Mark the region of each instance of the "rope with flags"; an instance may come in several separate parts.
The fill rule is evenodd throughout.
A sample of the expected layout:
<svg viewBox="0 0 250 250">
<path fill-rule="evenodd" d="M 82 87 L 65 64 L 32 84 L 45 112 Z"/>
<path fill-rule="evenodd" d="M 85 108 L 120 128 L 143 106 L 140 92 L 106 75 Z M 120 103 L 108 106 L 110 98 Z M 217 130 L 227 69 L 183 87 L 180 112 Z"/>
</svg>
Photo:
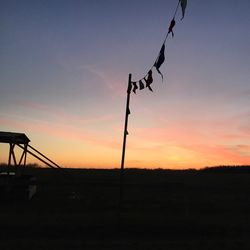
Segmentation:
<svg viewBox="0 0 250 250">
<path fill-rule="evenodd" d="M 137 89 L 142 90 L 146 88 L 153 92 L 151 85 L 153 82 L 153 69 L 155 68 L 157 72 L 161 75 L 162 80 L 163 82 L 163 75 L 160 69 L 165 60 L 165 53 L 166 43 L 169 36 L 169 34 L 171 34 L 173 39 L 174 35 L 174 30 L 173 30 L 176 24 L 176 23 L 175 19 L 180 5 L 181 7 L 182 15 L 181 19 L 182 21 L 185 15 L 185 11 L 187 6 L 187 0 L 179 0 L 172 19 L 169 25 L 167 34 L 166 35 L 163 43 L 155 61 L 153 65 L 149 70 L 145 76 L 137 81 L 131 81 L 131 86 L 130 87 L 134 93 L 135 95 L 136 93 Z"/>
<path fill-rule="evenodd" d="M 121 161 L 120 184 L 119 208 L 121 206 L 123 198 L 123 184 L 124 164 L 125 160 L 126 142 L 127 135 L 129 134 L 127 129 L 128 125 L 128 118 L 131 113 L 129 108 L 130 102 L 130 95 L 132 90 L 136 95 L 136 93 L 137 89 L 142 90 L 146 88 L 153 92 L 153 90 L 151 86 L 154 80 L 153 77 L 153 72 L 154 68 L 161 76 L 163 82 L 163 75 L 160 70 L 160 68 L 164 62 L 165 60 L 165 53 L 166 43 L 170 33 L 174 38 L 174 30 L 173 30 L 176 24 L 176 23 L 175 19 L 180 5 L 182 12 L 182 16 L 181 21 L 184 17 L 187 4 L 187 0 L 178 0 L 178 4 L 176 8 L 172 19 L 169 25 L 167 34 L 166 35 L 163 43 L 155 61 L 153 65 L 149 70 L 145 76 L 137 81 L 133 81 L 131 80 L 132 76 L 130 73 L 129 75 L 127 93 L 126 109 L 125 114 L 125 121 L 123 138 L 122 157 Z"/>
</svg>

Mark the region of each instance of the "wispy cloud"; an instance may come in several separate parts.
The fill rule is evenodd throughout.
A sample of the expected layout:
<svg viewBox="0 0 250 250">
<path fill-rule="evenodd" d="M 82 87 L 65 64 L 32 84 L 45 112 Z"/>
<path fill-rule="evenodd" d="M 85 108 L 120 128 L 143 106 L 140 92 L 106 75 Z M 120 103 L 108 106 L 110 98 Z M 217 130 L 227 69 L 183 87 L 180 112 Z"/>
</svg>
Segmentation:
<svg viewBox="0 0 250 250">
<path fill-rule="evenodd" d="M 18 107 L 23 107 L 23 108 L 41 112 L 53 115 L 57 119 L 66 121 L 68 123 L 69 121 L 74 124 L 85 125 L 90 124 L 94 124 L 102 122 L 109 122 L 113 120 L 114 119 L 114 115 L 109 114 L 101 116 L 96 116 L 88 117 L 86 118 L 79 115 L 74 115 L 67 113 L 62 109 L 57 107 L 54 107 L 39 103 L 23 101 L 19 101 L 15 103 Z"/>
<path fill-rule="evenodd" d="M 124 96 L 125 91 L 124 90 L 126 89 L 125 78 L 124 80 L 119 77 L 119 73 L 118 75 L 116 71 L 116 74 L 108 70 L 102 70 L 95 65 L 82 65 L 78 68 L 80 68 L 80 70 L 86 71 L 94 75 L 100 79 L 105 85 L 110 92 L 111 95 L 122 96 Z"/>
<path fill-rule="evenodd" d="M 91 143 L 95 145 L 116 149 L 120 147 L 119 143 L 108 135 L 100 133 L 93 133 L 86 129 L 80 128 L 80 129 L 73 126 L 63 124 L 32 119 L 25 118 L 21 118 L 17 116 L 2 116 L 0 119 L 1 126 L 7 126 L 11 128 L 15 128 L 15 130 L 20 130 L 24 132 L 28 131 L 29 132 L 39 134 L 43 134 L 44 136 L 59 137 L 57 138 L 67 139 L 72 141 L 76 140 L 85 141 Z"/>
</svg>

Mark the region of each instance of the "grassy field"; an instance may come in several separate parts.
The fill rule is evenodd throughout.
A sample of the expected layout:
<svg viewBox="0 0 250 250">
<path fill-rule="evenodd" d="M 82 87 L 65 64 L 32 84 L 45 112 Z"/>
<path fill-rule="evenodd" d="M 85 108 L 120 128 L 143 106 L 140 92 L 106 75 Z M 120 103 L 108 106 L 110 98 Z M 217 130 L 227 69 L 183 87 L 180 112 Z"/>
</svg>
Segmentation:
<svg viewBox="0 0 250 250">
<path fill-rule="evenodd" d="M 250 173 L 241 171 L 236 172 L 232 171 L 223 172 L 217 171 L 168 171 L 156 170 L 152 171 L 127 169 L 124 176 L 124 193 L 122 203 L 119 207 L 119 170 L 70 170 L 66 172 L 50 169 L 28 168 L 24 173 L 35 175 L 38 181 L 38 191 L 32 200 L 18 200 L 8 199 L 1 202 L 0 213 L 0 250 L 25 249 L 132 249 L 177 249 L 212 249 L 250 249 L 250 241 L 249 237 L 250 229 Z"/>
</svg>

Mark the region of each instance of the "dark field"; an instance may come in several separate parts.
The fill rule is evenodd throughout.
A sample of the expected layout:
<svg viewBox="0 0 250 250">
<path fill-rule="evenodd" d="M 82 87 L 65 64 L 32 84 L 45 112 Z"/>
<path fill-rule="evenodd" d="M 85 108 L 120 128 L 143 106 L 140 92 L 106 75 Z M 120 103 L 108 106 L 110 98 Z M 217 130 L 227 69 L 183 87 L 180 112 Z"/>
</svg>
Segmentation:
<svg viewBox="0 0 250 250">
<path fill-rule="evenodd" d="M 123 249 L 129 250 L 140 249 L 165 249 L 179 250 L 190 249 L 214 249 L 250 249 L 250 174 L 246 172 L 195 171 L 127 170 L 124 176 L 124 194 L 122 206 L 119 210 L 119 170 L 70 170 L 66 173 L 59 170 L 47 169 L 35 169 L 29 168 L 24 173 L 36 175 L 38 182 L 38 192 L 31 201 L 9 199 L 1 202 L 0 215 L 0 250 L 27 249 Z"/>
</svg>

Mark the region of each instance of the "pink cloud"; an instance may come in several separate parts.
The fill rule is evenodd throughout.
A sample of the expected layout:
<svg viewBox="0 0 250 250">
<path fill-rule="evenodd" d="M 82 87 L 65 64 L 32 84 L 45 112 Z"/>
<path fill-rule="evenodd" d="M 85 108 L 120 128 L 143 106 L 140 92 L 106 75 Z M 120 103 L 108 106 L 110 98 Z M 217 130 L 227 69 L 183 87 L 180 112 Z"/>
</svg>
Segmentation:
<svg viewBox="0 0 250 250">
<path fill-rule="evenodd" d="M 67 139 L 74 140 L 80 140 L 89 142 L 95 145 L 107 147 L 115 149 L 120 148 L 120 143 L 116 142 L 116 140 L 110 139 L 108 135 L 98 134 L 94 134 L 86 130 L 82 129 L 78 129 L 74 127 L 51 122 L 39 121 L 31 119 L 27 119 L 25 120 L 21 118 L 16 117 L 14 118 L 0 118 L 0 122 L 2 126 L 6 126 L 20 130 L 22 130 L 18 132 L 22 132 L 26 133 L 26 131 L 33 132 L 46 135 L 46 136 L 50 136 Z"/>
<path fill-rule="evenodd" d="M 199 157 L 209 160 L 215 164 L 216 162 L 232 164 L 250 164 L 250 154 L 248 153 L 250 148 L 247 143 L 239 146 L 239 141 L 246 140 L 246 135 L 244 138 L 243 133 L 250 132 L 246 128 L 242 130 L 241 125 L 246 122 L 247 114 L 241 114 L 239 115 L 225 118 L 221 118 L 216 121 L 212 120 L 208 121 L 197 118 L 193 120 L 184 119 L 183 122 L 179 122 L 173 121 L 169 122 L 161 119 L 159 119 L 157 127 L 143 128 L 136 128 L 134 133 L 139 143 L 138 148 L 143 147 L 143 145 L 151 145 L 151 151 L 155 146 L 155 150 L 164 149 L 167 151 L 169 147 L 174 146 L 178 147 L 180 150 L 184 149 L 194 153 Z"/>
</svg>

